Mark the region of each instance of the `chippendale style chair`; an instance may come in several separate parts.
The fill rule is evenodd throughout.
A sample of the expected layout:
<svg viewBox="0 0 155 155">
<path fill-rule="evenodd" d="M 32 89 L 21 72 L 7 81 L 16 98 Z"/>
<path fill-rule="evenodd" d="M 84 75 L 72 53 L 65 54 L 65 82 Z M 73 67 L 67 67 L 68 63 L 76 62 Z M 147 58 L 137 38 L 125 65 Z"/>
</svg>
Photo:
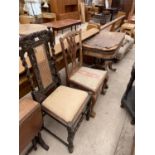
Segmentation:
<svg viewBox="0 0 155 155">
<path fill-rule="evenodd" d="M 93 109 L 96 102 L 98 96 L 101 91 L 103 95 L 105 93 L 104 89 L 108 87 L 107 84 L 108 77 L 107 75 L 107 71 L 99 70 L 86 67 L 83 66 L 83 58 L 82 47 L 81 34 L 81 30 L 79 31 L 71 32 L 67 34 L 62 38 L 60 38 L 61 48 L 62 46 L 63 55 L 65 63 L 66 79 L 68 85 L 71 86 L 79 87 L 81 89 L 92 92 L 92 100 L 91 113 L 91 117 L 95 117 L 96 114 Z M 71 61 L 71 65 L 69 64 Z"/>
<path fill-rule="evenodd" d="M 73 142 L 74 136 L 84 117 L 86 116 L 86 119 L 89 120 L 90 107 L 91 103 L 91 98 L 88 92 L 68 87 L 60 85 L 61 83 L 60 78 L 56 69 L 55 63 L 54 48 L 54 37 L 53 33 L 49 30 L 45 30 L 31 34 L 20 39 L 20 57 L 24 66 L 26 70 L 27 76 L 31 84 L 32 90 L 32 95 L 33 99 L 40 103 L 42 108 L 43 114 L 48 115 L 59 123 L 67 128 L 68 133 L 68 137 L 67 139 L 68 143 L 61 139 L 53 133 L 44 125 L 43 128 L 44 129 L 56 138 L 61 142 L 68 147 L 69 152 L 72 153 L 74 147 Z M 35 77 L 35 83 L 32 77 Z M 29 62 L 28 60 L 29 57 Z"/>
</svg>

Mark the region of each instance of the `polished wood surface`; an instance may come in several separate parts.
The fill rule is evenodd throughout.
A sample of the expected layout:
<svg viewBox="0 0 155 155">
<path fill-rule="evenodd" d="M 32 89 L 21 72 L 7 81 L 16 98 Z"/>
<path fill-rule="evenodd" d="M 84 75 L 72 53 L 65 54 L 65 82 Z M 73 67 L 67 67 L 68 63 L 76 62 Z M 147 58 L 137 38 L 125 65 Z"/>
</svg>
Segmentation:
<svg viewBox="0 0 155 155">
<path fill-rule="evenodd" d="M 121 45 L 125 37 L 125 33 L 116 32 L 112 32 L 104 31 L 103 30 L 97 35 L 96 35 L 90 39 L 85 41 L 83 44 L 83 51 L 84 55 L 96 58 L 102 59 L 105 61 L 99 65 L 100 64 L 96 65 L 100 68 L 103 68 L 107 70 L 108 68 L 113 71 L 116 71 L 116 69 L 112 68 L 113 59 L 116 57 L 117 52 Z"/>
<path fill-rule="evenodd" d="M 68 27 L 72 27 L 72 26 L 81 24 L 81 20 L 71 19 L 63 19 L 65 20 L 61 20 L 47 23 L 43 24 L 43 25 L 50 26 L 55 30 L 61 30 Z"/>
<path fill-rule="evenodd" d="M 51 8 L 52 12 L 55 12 L 58 20 L 67 19 L 71 18 L 74 19 L 79 19 L 80 14 L 78 10 L 78 0 L 49 0 L 49 1 Z"/>
<path fill-rule="evenodd" d="M 110 51 L 116 49 L 117 49 L 117 48 L 121 43 L 123 40 L 125 36 L 125 34 L 124 33 L 116 32 L 101 31 L 99 34 L 88 40 L 83 43 L 83 47 L 87 47 L 100 50 L 105 51 Z"/>
<path fill-rule="evenodd" d="M 20 24 L 19 27 L 19 35 L 26 35 L 30 34 L 34 32 L 40 31 L 48 28 L 47 27 L 47 26 L 39 24 Z"/>
</svg>

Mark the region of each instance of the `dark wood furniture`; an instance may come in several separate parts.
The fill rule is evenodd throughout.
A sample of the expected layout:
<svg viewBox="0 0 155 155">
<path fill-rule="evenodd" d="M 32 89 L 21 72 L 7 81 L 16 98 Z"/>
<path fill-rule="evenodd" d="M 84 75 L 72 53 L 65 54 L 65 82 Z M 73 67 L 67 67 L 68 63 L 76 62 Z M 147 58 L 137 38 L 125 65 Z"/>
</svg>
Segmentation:
<svg viewBox="0 0 155 155">
<path fill-rule="evenodd" d="M 83 59 L 82 46 L 81 35 L 81 31 L 74 31 L 76 32 L 71 32 L 67 34 L 62 38 L 60 38 L 60 41 L 62 49 L 65 65 L 66 77 L 67 85 L 81 88 L 81 89 L 92 92 L 92 97 L 91 116 L 94 117 L 95 117 L 94 107 L 98 96 L 100 93 L 101 91 L 103 95 L 104 93 L 104 89 L 107 88 L 107 82 L 108 78 L 107 75 L 107 71 L 103 71 L 86 67 L 83 66 Z M 70 63 L 69 59 L 70 61 L 71 59 L 71 66 L 69 65 Z"/>
<path fill-rule="evenodd" d="M 79 17 L 78 4 L 78 0 L 49 0 L 49 2 L 51 5 L 50 4 L 51 8 L 51 11 L 55 13 L 56 13 L 57 19 L 57 20 L 68 19 L 79 19 L 80 15 Z"/>
<path fill-rule="evenodd" d="M 125 35 L 124 33 L 116 32 L 110 32 L 101 30 L 100 33 L 91 38 L 90 39 L 83 42 L 83 54 L 91 57 L 95 57 L 95 58 L 104 60 L 103 65 L 101 60 L 101 65 L 99 64 L 96 65 L 100 68 L 101 67 L 103 67 L 107 70 L 108 68 L 112 70 L 112 71 L 116 71 L 116 69 L 112 68 L 112 64 L 115 57 L 117 53 L 117 52 L 121 45 L 124 39 Z"/>
<path fill-rule="evenodd" d="M 22 65 L 21 61 L 19 59 L 19 96 L 20 98 L 24 96 L 31 91 L 30 83 L 29 83 L 27 78 L 26 77 L 26 72 L 23 66 Z M 59 43 L 55 44 L 54 48 L 55 52 L 56 63 L 56 67 L 59 71 L 60 70 L 65 66 L 62 54 L 62 51 L 60 43 L 58 42 Z M 97 33 L 99 33 L 99 30 L 95 28 L 92 28 L 92 29 L 85 31 L 82 32 L 82 40 L 87 40 L 85 39 L 89 38 Z M 19 31 L 20 34 L 22 32 L 20 28 Z M 30 34 L 31 33 L 26 33 L 26 35 Z M 36 32 L 32 29 L 31 31 L 32 31 Z M 29 65 L 30 66 L 31 66 L 30 62 Z M 41 60 L 41 57 L 40 58 Z"/>
<path fill-rule="evenodd" d="M 121 107 L 125 107 L 129 113 L 131 115 L 132 119 L 131 123 L 134 124 L 135 124 L 135 83 L 134 85 L 135 77 L 135 65 L 133 65 L 131 73 L 131 76 L 125 92 L 122 98 L 121 103 Z"/>
<path fill-rule="evenodd" d="M 45 143 L 42 138 L 41 135 L 40 131 L 42 127 L 43 122 L 42 117 L 41 108 L 40 104 L 36 102 L 30 98 L 28 97 L 24 97 L 24 98 L 20 100 L 19 105 L 19 153 L 21 153 L 28 144 L 32 141 L 32 146 L 27 150 L 26 154 L 27 154 L 33 149 L 37 150 L 37 145 L 36 147 L 37 141 L 44 149 L 48 150 L 49 148 Z"/>
<path fill-rule="evenodd" d="M 88 121 L 89 119 L 90 110 L 91 104 L 91 98 L 88 92 L 68 87 L 61 85 L 61 81 L 55 65 L 54 41 L 54 37 L 53 33 L 49 30 L 45 30 L 28 35 L 24 37 L 20 38 L 20 51 L 19 51 L 22 62 L 26 70 L 26 74 L 28 78 L 31 85 L 33 99 L 40 103 L 44 115 L 48 115 L 62 125 L 67 128 L 68 133 L 68 137 L 67 139 L 68 143 L 63 140 L 53 133 L 47 128 L 44 125 L 43 128 L 45 130 L 56 138 L 66 146 L 67 146 L 70 153 L 72 153 L 74 148 L 73 142 L 74 136 L 81 123 L 85 116 Z M 27 60 L 27 56 L 29 58 L 32 69 L 32 71 L 28 65 Z M 35 86 L 33 81 L 31 72 L 33 72 L 33 76 L 35 77 L 36 84 Z"/>
<path fill-rule="evenodd" d="M 65 19 L 63 20 L 56 21 L 52 22 L 43 24 L 45 25 L 53 28 L 54 31 L 59 32 L 57 31 L 62 30 L 62 32 L 63 34 L 63 30 L 66 28 L 71 28 L 71 31 L 73 26 L 75 27 L 75 31 L 76 30 L 76 26 L 81 24 L 81 20 L 71 19 Z"/>
<path fill-rule="evenodd" d="M 104 30 L 113 31 L 111 32 L 116 31 L 120 31 L 121 25 L 124 23 L 125 15 L 122 15 L 113 20 L 109 22 L 104 25 L 102 25 L 94 23 L 89 23 L 87 27 L 87 30 L 94 28 L 98 28 L 100 30 Z"/>
<path fill-rule="evenodd" d="M 126 16 L 127 18 L 132 8 L 134 1 L 135 0 L 112 0 L 112 4 L 111 7 L 118 8 L 120 10 L 125 12 L 126 14 Z"/>
</svg>

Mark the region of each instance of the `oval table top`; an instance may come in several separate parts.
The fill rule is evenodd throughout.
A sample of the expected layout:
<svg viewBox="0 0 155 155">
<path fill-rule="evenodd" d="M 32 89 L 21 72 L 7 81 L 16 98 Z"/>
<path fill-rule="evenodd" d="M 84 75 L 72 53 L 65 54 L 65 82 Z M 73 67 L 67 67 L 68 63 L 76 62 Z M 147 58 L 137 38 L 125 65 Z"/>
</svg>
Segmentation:
<svg viewBox="0 0 155 155">
<path fill-rule="evenodd" d="M 35 32 L 47 29 L 47 26 L 40 24 L 20 24 L 19 27 L 19 35 L 23 35 L 21 36 L 26 35 L 27 35 Z"/>
</svg>

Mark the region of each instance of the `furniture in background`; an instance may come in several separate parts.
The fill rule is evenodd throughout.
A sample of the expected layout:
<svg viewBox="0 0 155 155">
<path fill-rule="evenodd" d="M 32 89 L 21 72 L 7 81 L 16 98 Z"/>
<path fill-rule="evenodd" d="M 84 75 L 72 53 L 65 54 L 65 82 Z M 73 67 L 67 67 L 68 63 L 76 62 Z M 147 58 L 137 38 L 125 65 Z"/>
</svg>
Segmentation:
<svg viewBox="0 0 155 155">
<path fill-rule="evenodd" d="M 60 38 L 60 41 L 62 49 L 64 59 L 65 63 L 66 81 L 68 86 L 78 87 L 79 88 L 87 91 L 91 91 L 92 93 L 92 97 L 91 116 L 94 117 L 95 117 L 94 107 L 98 96 L 100 93 L 101 91 L 103 95 L 104 93 L 104 89 L 107 88 L 107 82 L 108 78 L 107 75 L 107 71 L 104 71 L 90 68 L 86 67 L 83 66 L 83 59 L 82 46 L 81 35 L 81 31 L 74 31 L 76 32 L 71 32 L 67 34 L 62 38 Z M 71 61 L 71 66 L 70 64 L 69 60 Z"/>
<path fill-rule="evenodd" d="M 79 19 L 80 13 L 79 15 L 78 6 L 78 0 L 49 0 L 50 5 L 51 7 L 51 11 L 55 13 L 56 13 L 57 20 L 68 19 Z"/>
<path fill-rule="evenodd" d="M 126 22 L 128 23 L 124 23 L 121 27 L 121 32 L 123 32 L 129 35 L 134 38 L 135 32 L 135 24 L 130 23 Z"/>
<path fill-rule="evenodd" d="M 97 62 L 96 66 L 100 68 L 104 68 L 104 69 L 108 70 L 108 68 L 113 71 L 117 71 L 112 66 L 113 61 L 116 57 L 118 51 L 121 46 L 122 43 L 125 37 L 125 35 L 124 33 L 116 32 L 110 32 L 102 30 L 101 29 L 100 33 L 91 38 L 90 39 L 83 42 L 83 54 L 90 57 L 94 57 L 98 59 L 101 59 L 101 63 Z"/>
<path fill-rule="evenodd" d="M 39 31 L 48 29 L 47 28 L 47 26 L 39 24 L 20 24 L 19 27 L 19 35 L 23 36 Z"/>
<path fill-rule="evenodd" d="M 128 111 L 132 118 L 132 119 L 131 123 L 134 124 L 135 124 L 135 82 L 134 84 L 135 78 L 135 63 L 132 68 L 131 75 L 130 79 L 125 92 L 122 98 L 121 102 L 121 106 L 122 108 L 125 107 L 127 111 Z"/>
<path fill-rule="evenodd" d="M 38 20 L 39 18 L 41 22 L 44 23 L 54 21 L 56 20 L 56 14 L 55 13 L 51 13 L 43 12 L 42 14 L 38 16 Z M 19 16 L 20 25 L 21 24 L 26 24 L 35 23 L 36 21 L 35 22 L 35 17 L 34 16 L 30 16 L 26 14 L 23 14 Z"/>
<path fill-rule="evenodd" d="M 49 148 L 45 143 L 42 138 L 41 135 L 40 131 L 42 127 L 43 122 L 42 117 L 41 108 L 40 104 L 36 102 L 28 97 L 25 97 L 21 99 L 19 105 L 19 152 L 21 153 L 30 142 L 32 141 L 32 145 L 28 150 L 26 154 L 27 154 L 33 149 L 37 150 L 37 143 L 38 143 L 46 150 L 50 149 Z"/>
<path fill-rule="evenodd" d="M 91 97 L 89 93 L 85 91 L 80 90 L 64 86 L 61 85 L 61 81 L 55 65 L 54 44 L 54 37 L 53 33 L 49 30 L 42 30 L 44 31 L 37 32 L 24 37 L 20 38 L 20 51 L 19 51 L 21 59 L 26 71 L 28 79 L 31 84 L 32 91 L 32 95 L 33 99 L 40 103 L 43 111 L 45 115 L 48 115 L 62 125 L 67 128 L 68 133 L 68 137 L 67 139 L 68 143 L 61 139 L 44 126 L 43 127 L 45 130 L 56 138 L 66 146 L 67 146 L 70 153 L 72 153 L 74 148 L 73 141 L 76 132 L 85 116 L 87 120 L 89 120 L 91 101 Z M 31 70 L 29 65 L 28 65 L 26 57 L 28 57 L 30 61 L 32 67 L 32 71 L 36 81 L 36 85 L 35 86 L 32 77 Z"/>
<path fill-rule="evenodd" d="M 121 11 L 122 11 L 126 13 L 126 14 L 127 19 L 130 12 L 131 11 L 133 6 L 134 0 L 112 0 L 111 8 L 112 7 L 117 8 Z"/>
<path fill-rule="evenodd" d="M 100 30 L 116 31 L 119 31 L 121 27 L 122 23 L 123 24 L 125 17 L 125 15 L 122 15 L 113 20 L 109 22 L 104 25 L 101 25 L 97 23 L 88 23 L 87 28 L 87 30 L 94 28 L 96 28 Z"/>
<path fill-rule="evenodd" d="M 63 30 L 67 28 L 71 28 L 71 31 L 73 26 L 75 27 L 75 31 L 76 30 L 76 26 L 79 25 L 81 25 L 81 20 L 71 19 L 63 19 L 65 20 L 60 20 L 48 23 L 43 24 L 50 27 L 52 27 L 53 31 L 56 31 L 58 34 L 59 29 L 60 31 L 61 29 L 63 34 Z"/>
<path fill-rule="evenodd" d="M 117 53 L 116 58 L 116 60 L 120 60 L 124 58 L 124 56 L 128 53 L 126 52 L 130 52 L 128 51 L 133 47 L 134 43 L 134 39 L 128 35 L 125 35 L 125 39 L 124 39 L 122 44 L 120 48 Z"/>
</svg>

